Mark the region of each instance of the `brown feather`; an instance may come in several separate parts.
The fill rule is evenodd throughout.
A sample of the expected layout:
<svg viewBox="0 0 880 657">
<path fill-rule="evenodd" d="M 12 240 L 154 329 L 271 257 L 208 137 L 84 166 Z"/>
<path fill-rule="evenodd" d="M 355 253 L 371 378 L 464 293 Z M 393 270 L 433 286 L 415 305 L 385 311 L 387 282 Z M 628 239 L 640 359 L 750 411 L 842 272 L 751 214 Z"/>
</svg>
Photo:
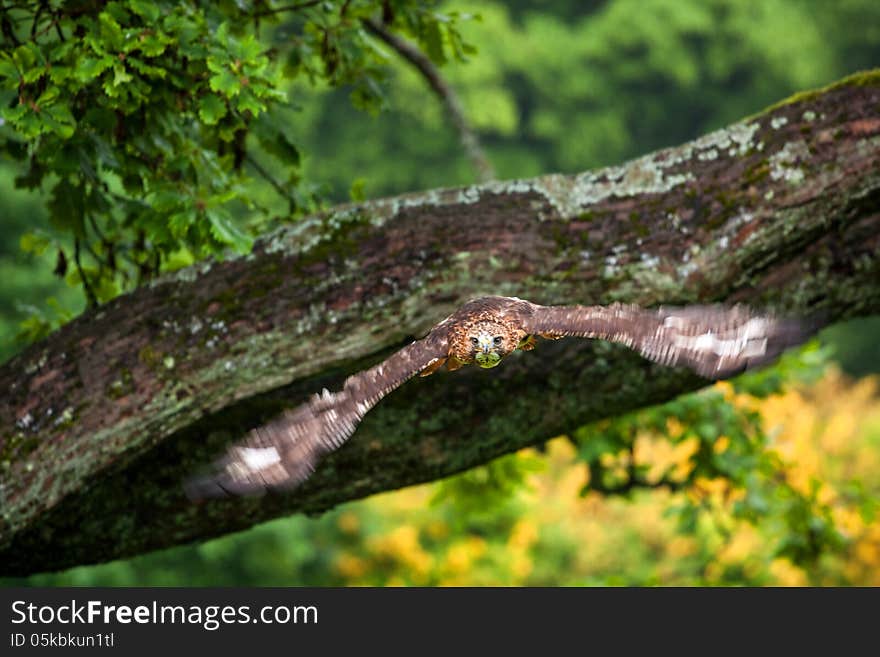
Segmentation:
<svg viewBox="0 0 880 657">
<path fill-rule="evenodd" d="M 686 365 L 708 379 L 726 378 L 748 367 L 760 366 L 776 357 L 784 349 L 802 341 L 817 325 L 761 314 L 744 307 L 699 306 L 650 310 L 625 305 L 544 307 L 511 297 L 485 297 L 472 300 L 434 327 L 424 339 L 409 344 L 379 364 L 347 378 L 340 392 L 322 391 L 297 408 L 250 432 L 244 441 L 229 448 L 225 456 L 215 464 L 215 473 L 191 480 L 185 487 L 193 499 L 294 487 L 309 477 L 322 457 L 340 446 L 352 435 L 361 419 L 379 400 L 417 373 L 429 374 L 445 364 L 450 371 L 475 361 L 475 347 L 470 338 L 480 334 L 501 338 L 496 353 L 502 357 L 519 348 L 529 351 L 534 345 L 534 335 L 555 339 L 570 336 L 604 339 L 625 344 L 650 359 L 668 365 Z"/>
<path fill-rule="evenodd" d="M 651 360 L 670 366 L 685 365 L 710 380 L 727 378 L 748 368 L 760 366 L 774 359 L 785 349 L 801 342 L 817 327 L 814 323 L 762 314 L 744 306 L 725 307 L 719 306 L 662 307 L 654 311 L 629 305 L 615 304 L 610 306 L 586 306 L 534 307 L 530 316 L 524 319 L 527 330 L 552 337 L 572 336 L 603 339 L 624 344 Z"/>
<path fill-rule="evenodd" d="M 449 352 L 462 364 L 474 363 L 474 353 L 470 338 L 473 332 L 481 327 L 504 338 L 503 352 L 508 353 L 516 349 L 519 343 L 527 334 L 523 329 L 523 317 L 531 311 L 532 304 L 516 298 L 491 296 L 479 298 L 469 302 L 447 319 L 454 328 L 449 332 Z"/>
<path fill-rule="evenodd" d="M 309 477 L 322 457 L 341 446 L 352 434 L 362 418 L 380 399 L 439 358 L 445 358 L 447 350 L 446 328 L 438 326 L 425 338 L 407 345 L 381 363 L 347 378 L 341 391 L 334 393 L 325 390 L 292 411 L 288 411 L 269 423 L 250 432 L 243 442 L 231 447 L 223 458 L 215 463 L 215 473 L 192 479 L 185 486 L 187 494 L 193 499 L 238 494 L 260 493 L 268 489 L 293 488 Z"/>
</svg>

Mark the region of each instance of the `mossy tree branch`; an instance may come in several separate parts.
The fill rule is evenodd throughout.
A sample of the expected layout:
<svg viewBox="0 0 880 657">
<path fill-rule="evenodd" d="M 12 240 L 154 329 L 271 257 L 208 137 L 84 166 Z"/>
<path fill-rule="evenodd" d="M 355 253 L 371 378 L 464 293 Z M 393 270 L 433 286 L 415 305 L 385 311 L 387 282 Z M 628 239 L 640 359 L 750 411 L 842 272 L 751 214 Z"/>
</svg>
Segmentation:
<svg viewBox="0 0 880 657">
<path fill-rule="evenodd" d="M 423 193 L 342 207 L 264 237 L 249 256 L 199 265 L 154 282 L 87 313 L 0 367 L 0 539 L 2 574 L 21 574 L 101 561 L 230 532 L 291 512 L 316 513 L 351 499 L 451 474 L 597 419 L 665 400 L 705 383 L 684 371 L 655 366 L 622 348 L 599 342 L 568 340 L 543 343 L 533 352 L 513 356 L 497 370 L 466 369 L 410 382 L 383 401 L 365 420 L 351 442 L 328 458 L 310 481 L 292 494 L 191 505 L 179 483 L 230 441 L 321 387 L 337 388 L 345 377 L 421 334 L 469 297 L 487 294 L 517 295 L 544 304 L 628 301 L 644 304 L 740 301 L 794 313 L 823 312 L 830 320 L 880 312 L 880 73 L 872 72 L 797 98 L 696 141 L 605 170 Z"/>
</svg>

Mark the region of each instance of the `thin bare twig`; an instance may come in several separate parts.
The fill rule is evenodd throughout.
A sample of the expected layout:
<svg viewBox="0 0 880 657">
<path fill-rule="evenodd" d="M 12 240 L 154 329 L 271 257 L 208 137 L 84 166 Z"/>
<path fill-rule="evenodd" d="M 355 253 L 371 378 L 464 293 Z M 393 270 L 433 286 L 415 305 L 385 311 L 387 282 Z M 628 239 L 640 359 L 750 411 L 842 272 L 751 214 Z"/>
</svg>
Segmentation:
<svg viewBox="0 0 880 657">
<path fill-rule="evenodd" d="M 31 28 L 31 40 L 35 39 L 35 35 L 41 16 L 43 12 L 46 8 L 46 2 L 40 2 L 35 14 Z"/>
<path fill-rule="evenodd" d="M 457 95 L 430 59 L 414 45 L 388 30 L 385 25 L 374 19 L 365 19 L 364 24 L 368 31 L 391 47 L 417 69 L 442 102 L 450 121 L 457 132 L 461 143 L 477 174 L 478 179 L 483 183 L 495 179 L 496 174 L 481 145 L 477 136 L 468 123 Z"/>
<path fill-rule="evenodd" d="M 80 252 L 80 241 L 78 237 L 74 240 L 74 258 L 76 267 L 82 281 L 86 295 L 89 307 L 95 308 L 99 305 L 97 298 L 91 285 L 81 265 Z"/>
<path fill-rule="evenodd" d="M 62 43 L 66 40 L 64 36 L 58 16 L 56 15 L 53 20 L 57 35 Z"/>
</svg>

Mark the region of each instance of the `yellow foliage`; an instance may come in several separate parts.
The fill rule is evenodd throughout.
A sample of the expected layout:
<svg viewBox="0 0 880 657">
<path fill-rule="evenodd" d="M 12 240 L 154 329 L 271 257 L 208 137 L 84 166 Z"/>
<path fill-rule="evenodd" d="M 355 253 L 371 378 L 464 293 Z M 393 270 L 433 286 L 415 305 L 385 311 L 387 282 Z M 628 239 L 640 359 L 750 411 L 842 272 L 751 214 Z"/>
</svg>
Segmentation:
<svg viewBox="0 0 880 657">
<path fill-rule="evenodd" d="M 769 571 L 775 585 L 791 587 L 798 586 L 805 586 L 809 583 L 807 577 L 803 570 L 793 565 L 789 560 L 778 558 L 771 561 Z"/>
<path fill-rule="evenodd" d="M 434 519 L 426 523 L 425 528 L 425 535 L 429 538 L 436 540 L 441 540 L 447 537 L 449 534 L 450 529 L 447 523 L 440 519 Z"/>
<path fill-rule="evenodd" d="M 511 572 L 515 580 L 522 581 L 531 574 L 534 566 L 533 561 L 527 555 L 520 553 L 516 553 L 512 555 L 511 564 Z"/>
<path fill-rule="evenodd" d="M 784 586 L 801 586 L 813 583 L 843 583 L 880 585 L 880 518 L 863 514 L 846 491 L 858 480 L 878 499 L 880 495 L 880 402 L 876 378 L 852 383 L 832 368 L 814 385 L 762 399 L 736 393 L 730 383 L 718 383 L 715 388 L 734 405 L 761 413 L 771 448 L 783 459 L 785 480 L 805 494 L 815 491 L 818 501 L 830 507 L 833 521 L 848 541 L 845 556 L 822 560 L 821 571 L 808 572 L 774 555 L 775 545 L 764 528 L 733 518 L 732 505 L 746 495 L 746 490 L 732 489 L 727 479 L 699 477 L 689 490 L 675 494 L 663 489 L 635 493 L 631 500 L 605 496 L 591 491 L 578 495 L 588 478 L 587 467 L 576 459 L 576 450 L 566 438 L 555 439 L 546 445 L 546 470 L 529 475 L 529 484 L 514 495 L 508 521 L 491 518 L 483 531 L 473 522 L 465 529 L 441 507 L 428 505 L 434 490 L 429 484 L 371 498 L 367 504 L 384 521 L 383 529 L 371 530 L 352 513 L 339 516 L 339 528 L 348 535 L 365 535 L 360 554 L 345 552 L 335 560 L 337 573 L 351 584 L 529 585 L 616 581 L 673 585 L 751 581 Z M 625 469 L 630 458 L 645 468 L 649 484 L 666 477 L 684 481 L 694 466 L 693 457 L 700 445 L 696 438 L 681 439 L 688 429 L 672 418 L 666 424 L 672 440 L 645 431 L 635 438 L 633 452 L 602 456 L 604 466 Z M 687 496 L 706 510 L 693 534 L 682 534 L 667 510 Z M 731 448 L 731 438 L 722 435 L 713 446 L 717 455 Z M 525 449 L 521 456 L 532 459 L 539 453 Z"/>
<path fill-rule="evenodd" d="M 514 525 L 507 543 L 512 550 L 527 550 L 536 540 L 538 536 L 538 530 L 535 522 L 527 518 L 523 518 Z"/>
<path fill-rule="evenodd" d="M 426 580 L 433 562 L 432 556 L 423 549 L 419 541 L 419 530 L 413 525 L 401 525 L 387 534 L 374 537 L 368 542 L 368 546 L 373 554 L 379 557 L 384 557 L 392 562 L 399 564 L 409 571 L 415 580 L 419 581 Z"/>
<path fill-rule="evenodd" d="M 691 458 L 698 449 L 700 443 L 694 438 L 689 438 L 677 443 L 673 443 L 662 437 L 650 434 L 644 433 L 636 437 L 633 451 L 636 464 L 648 468 L 645 479 L 653 484 L 665 476 L 675 481 L 681 481 L 687 478 L 694 466 Z M 666 424 L 678 424 L 677 420 L 669 419 Z M 675 435 L 680 435 L 681 431 L 677 430 Z"/>
<path fill-rule="evenodd" d="M 337 523 L 341 531 L 346 534 L 352 535 L 358 533 L 360 526 L 360 521 L 357 515 L 353 512 L 349 511 L 344 513 L 339 516 Z"/>
<path fill-rule="evenodd" d="M 718 553 L 717 558 L 720 563 L 727 564 L 734 564 L 745 563 L 754 555 L 761 552 L 763 539 L 757 529 L 751 525 L 744 523 L 740 523 L 736 531 L 729 540 Z"/>
<path fill-rule="evenodd" d="M 668 543 L 666 549 L 670 556 L 675 559 L 678 559 L 695 554 L 699 550 L 695 538 L 688 536 L 680 535 L 672 538 Z"/>
<path fill-rule="evenodd" d="M 721 505 L 731 489 L 730 484 L 728 480 L 720 477 L 710 479 L 705 477 L 699 477 L 695 480 L 693 488 L 688 493 L 694 501 L 698 501 L 705 499 L 717 505 Z"/>
<path fill-rule="evenodd" d="M 851 540 L 849 553 L 850 559 L 845 566 L 846 579 L 854 583 L 873 585 L 880 583 L 880 516 L 866 523 L 857 509 L 851 507 L 839 490 L 855 481 L 874 485 L 874 493 L 880 492 L 876 484 L 880 479 L 880 404 L 877 377 L 867 377 L 855 383 L 848 381 L 836 368 L 829 368 L 824 377 L 810 388 L 773 397 L 756 406 L 768 427 L 773 427 L 775 434 L 774 446 L 790 464 L 789 481 L 802 492 L 808 492 L 813 481 L 820 481 L 817 497 L 820 502 L 831 505 L 833 516 L 840 530 Z"/>
<path fill-rule="evenodd" d="M 486 544 L 483 539 L 476 537 L 469 537 L 452 545 L 448 550 L 442 565 L 444 573 L 447 577 L 466 573 L 476 559 L 483 555 L 486 550 Z"/>
<path fill-rule="evenodd" d="M 344 553 L 337 557 L 335 564 L 336 571 L 343 577 L 354 582 L 358 581 L 367 573 L 369 565 L 366 560 L 355 555 Z"/>
</svg>

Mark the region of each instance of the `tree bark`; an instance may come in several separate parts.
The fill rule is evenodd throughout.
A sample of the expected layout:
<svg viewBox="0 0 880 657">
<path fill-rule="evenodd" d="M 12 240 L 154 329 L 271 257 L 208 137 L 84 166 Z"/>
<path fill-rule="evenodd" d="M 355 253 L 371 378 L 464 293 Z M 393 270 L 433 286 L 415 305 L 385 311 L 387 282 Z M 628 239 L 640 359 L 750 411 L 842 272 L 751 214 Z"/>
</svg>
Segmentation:
<svg viewBox="0 0 880 657">
<path fill-rule="evenodd" d="M 544 304 L 745 302 L 790 313 L 824 313 L 828 321 L 880 311 L 880 72 L 875 71 L 790 99 L 765 112 L 690 143 L 600 171 L 441 190 L 340 207 L 268 235 L 245 257 L 196 265 L 91 310 L 0 367 L 0 524 L 0 572 L 17 575 L 109 560 L 242 529 L 261 521 L 292 512 L 318 513 L 347 500 L 452 474 L 597 419 L 665 400 L 706 383 L 685 371 L 654 365 L 615 344 L 572 339 L 541 343 L 536 351 L 513 355 L 497 370 L 466 369 L 411 381 L 378 405 L 346 446 L 326 459 L 312 479 L 291 494 L 189 503 L 180 482 L 246 431 L 322 388 L 337 389 L 346 375 L 372 364 L 428 329 L 469 298 L 489 294 L 515 295 Z"/>
</svg>

